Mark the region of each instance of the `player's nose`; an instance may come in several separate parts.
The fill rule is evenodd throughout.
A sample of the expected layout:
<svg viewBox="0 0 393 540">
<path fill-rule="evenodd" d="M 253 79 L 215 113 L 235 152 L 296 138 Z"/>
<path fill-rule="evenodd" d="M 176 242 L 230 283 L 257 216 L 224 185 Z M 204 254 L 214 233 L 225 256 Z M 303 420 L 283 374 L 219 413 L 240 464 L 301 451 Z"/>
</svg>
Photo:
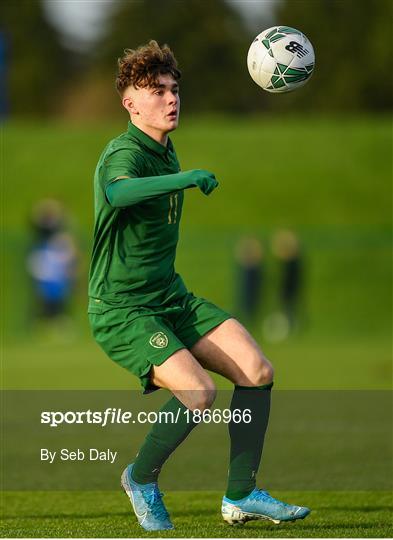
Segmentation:
<svg viewBox="0 0 393 540">
<path fill-rule="evenodd" d="M 176 94 L 172 92 L 168 92 L 168 98 L 167 96 L 168 104 L 169 105 L 171 105 L 176 104 L 177 100 L 177 94 Z"/>
</svg>

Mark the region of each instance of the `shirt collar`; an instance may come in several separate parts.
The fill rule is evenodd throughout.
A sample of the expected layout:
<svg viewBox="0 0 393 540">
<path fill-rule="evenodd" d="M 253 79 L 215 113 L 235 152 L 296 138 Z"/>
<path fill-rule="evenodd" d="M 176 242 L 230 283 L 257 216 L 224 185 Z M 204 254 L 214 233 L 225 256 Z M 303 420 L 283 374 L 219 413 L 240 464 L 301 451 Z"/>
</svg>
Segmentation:
<svg viewBox="0 0 393 540">
<path fill-rule="evenodd" d="M 172 150 L 173 146 L 171 140 L 168 138 L 167 146 L 166 147 L 156 141 L 144 132 L 138 128 L 130 121 L 128 123 L 128 133 L 139 140 L 143 144 L 153 151 L 162 156 L 166 154 L 168 150 Z"/>
</svg>

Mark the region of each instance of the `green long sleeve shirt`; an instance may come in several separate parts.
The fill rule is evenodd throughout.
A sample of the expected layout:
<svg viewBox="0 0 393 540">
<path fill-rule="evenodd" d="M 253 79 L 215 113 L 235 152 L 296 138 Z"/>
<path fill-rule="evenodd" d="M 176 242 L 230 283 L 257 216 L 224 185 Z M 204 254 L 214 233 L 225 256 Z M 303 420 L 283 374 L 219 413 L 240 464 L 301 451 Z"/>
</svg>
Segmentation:
<svg viewBox="0 0 393 540">
<path fill-rule="evenodd" d="M 193 185 L 188 173 L 180 173 L 180 167 L 170 138 L 165 148 L 129 122 L 127 131 L 111 141 L 104 150 L 97 165 L 94 178 L 95 220 L 93 249 L 89 277 L 89 312 L 98 313 L 121 306 L 158 306 L 184 295 L 187 290 L 181 278 L 175 271 L 175 259 L 183 201 L 183 189 Z"/>
</svg>

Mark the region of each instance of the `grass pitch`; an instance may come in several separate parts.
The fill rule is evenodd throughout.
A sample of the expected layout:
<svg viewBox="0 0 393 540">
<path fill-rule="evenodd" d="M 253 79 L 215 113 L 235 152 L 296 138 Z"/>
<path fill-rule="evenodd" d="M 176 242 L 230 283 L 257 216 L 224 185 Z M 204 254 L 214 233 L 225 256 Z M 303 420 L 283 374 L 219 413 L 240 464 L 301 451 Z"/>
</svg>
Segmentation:
<svg viewBox="0 0 393 540">
<path fill-rule="evenodd" d="M 277 309 L 277 266 L 269 250 L 270 235 L 278 227 L 292 227 L 300 234 L 306 257 L 307 277 L 300 331 L 282 343 L 266 343 L 259 323 L 251 330 L 276 367 L 276 389 L 389 389 L 391 382 L 391 166 L 387 157 L 391 152 L 391 127 L 389 118 L 259 118 L 205 118 L 183 121 L 173 138 L 183 170 L 202 167 L 214 171 L 221 185 L 211 197 L 205 198 L 196 190 L 187 190 L 177 265 L 189 288 L 232 312 L 234 292 L 233 250 L 238 237 L 246 233 L 255 235 L 265 242 L 268 279 L 262 317 Z M 3 243 L 5 253 L 2 280 L 2 309 L 7 315 L 3 325 L 3 366 L 4 386 L 9 389 L 136 389 L 137 381 L 107 359 L 93 342 L 86 321 L 86 278 L 93 226 L 92 177 L 99 154 L 108 140 L 126 128 L 126 117 L 122 125 L 72 126 L 48 123 L 42 125 L 9 123 L 4 132 Z M 392 498 L 388 492 L 327 491 L 273 492 L 273 496 L 312 508 L 312 513 L 305 521 L 276 526 L 267 522 L 252 522 L 234 529 L 222 522 L 220 514 L 221 492 L 170 492 L 164 497 L 176 528 L 173 532 L 147 534 L 137 525 L 127 497 L 120 492 L 8 492 L 3 494 L 2 537 L 392 537 Z M 81 278 L 73 308 L 75 335 L 67 338 L 31 332 L 28 322 L 29 298 L 25 267 L 26 249 L 29 241 L 28 216 L 34 201 L 49 196 L 61 199 L 69 210 L 80 245 L 82 259 Z"/>
<path fill-rule="evenodd" d="M 390 537 L 392 533 L 392 496 L 386 492 L 280 492 L 273 495 L 289 501 L 309 506 L 313 512 L 303 521 L 275 525 L 266 521 L 250 522 L 243 526 L 231 527 L 222 521 L 220 513 L 221 492 L 172 492 L 165 495 L 165 501 L 175 526 L 175 531 L 147 533 L 137 524 L 127 497 L 120 492 L 10 492 L 5 494 L 6 509 L 3 521 L 2 535 L 6 537 L 149 537 L 201 537 L 246 538 L 271 537 L 275 538 L 332 537 Z"/>
<path fill-rule="evenodd" d="M 261 314 L 265 316 L 278 308 L 278 283 L 280 269 L 271 252 L 272 233 L 279 228 L 292 228 L 298 233 L 303 248 L 305 269 L 303 308 L 304 335 L 308 339 L 317 337 L 319 350 L 334 345 L 339 337 L 357 344 L 362 338 L 373 339 L 368 354 L 370 365 L 379 361 L 372 348 L 391 333 L 391 166 L 388 157 L 391 152 L 391 120 L 385 117 L 341 119 L 270 117 L 236 118 L 237 117 L 184 119 L 173 136 L 182 169 L 205 168 L 214 171 L 221 185 L 210 197 L 205 197 L 196 189 L 186 190 L 176 267 L 190 290 L 209 299 L 230 312 L 236 307 L 234 251 L 237 242 L 243 234 L 252 234 L 263 242 L 265 249 L 265 287 Z M 26 253 L 30 241 L 28 221 L 32 205 L 42 197 L 56 197 L 66 205 L 80 246 L 81 262 L 79 285 L 74 298 L 73 315 L 77 317 L 78 330 L 90 338 L 86 318 L 86 285 L 93 230 L 93 173 L 100 153 L 107 142 L 127 127 L 125 122 L 117 125 L 84 125 L 9 123 L 4 129 L 4 174 L 2 219 L 4 256 L 2 305 L 7 316 L 3 324 L 5 341 L 11 339 L 31 349 L 26 330 L 30 305 L 26 274 Z M 340 365 L 340 377 L 335 376 L 334 388 L 344 372 L 352 371 L 352 365 L 342 369 L 344 358 L 338 358 L 334 364 Z M 369 373 L 362 387 L 369 388 L 373 381 Z M 18 377 L 11 382 L 25 388 L 25 381 Z M 260 325 L 252 331 L 259 340 Z M 20 139 L 28 140 L 30 144 L 20 145 Z M 106 383 L 109 377 L 106 373 L 100 378 Z"/>
</svg>

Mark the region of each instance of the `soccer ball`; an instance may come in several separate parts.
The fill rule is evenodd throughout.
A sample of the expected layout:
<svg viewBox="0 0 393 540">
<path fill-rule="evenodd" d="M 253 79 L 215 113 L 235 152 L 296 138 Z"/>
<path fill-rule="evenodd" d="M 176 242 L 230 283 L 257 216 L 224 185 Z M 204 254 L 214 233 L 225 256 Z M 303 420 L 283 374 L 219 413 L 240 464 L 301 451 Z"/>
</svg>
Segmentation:
<svg viewBox="0 0 393 540">
<path fill-rule="evenodd" d="M 268 92 L 277 93 L 289 92 L 304 85 L 313 73 L 315 62 L 314 50 L 310 42 L 304 34 L 293 28 L 285 26 L 275 26 L 260 33 L 253 41 L 248 51 L 247 62 L 249 72 L 255 83 Z"/>
</svg>

